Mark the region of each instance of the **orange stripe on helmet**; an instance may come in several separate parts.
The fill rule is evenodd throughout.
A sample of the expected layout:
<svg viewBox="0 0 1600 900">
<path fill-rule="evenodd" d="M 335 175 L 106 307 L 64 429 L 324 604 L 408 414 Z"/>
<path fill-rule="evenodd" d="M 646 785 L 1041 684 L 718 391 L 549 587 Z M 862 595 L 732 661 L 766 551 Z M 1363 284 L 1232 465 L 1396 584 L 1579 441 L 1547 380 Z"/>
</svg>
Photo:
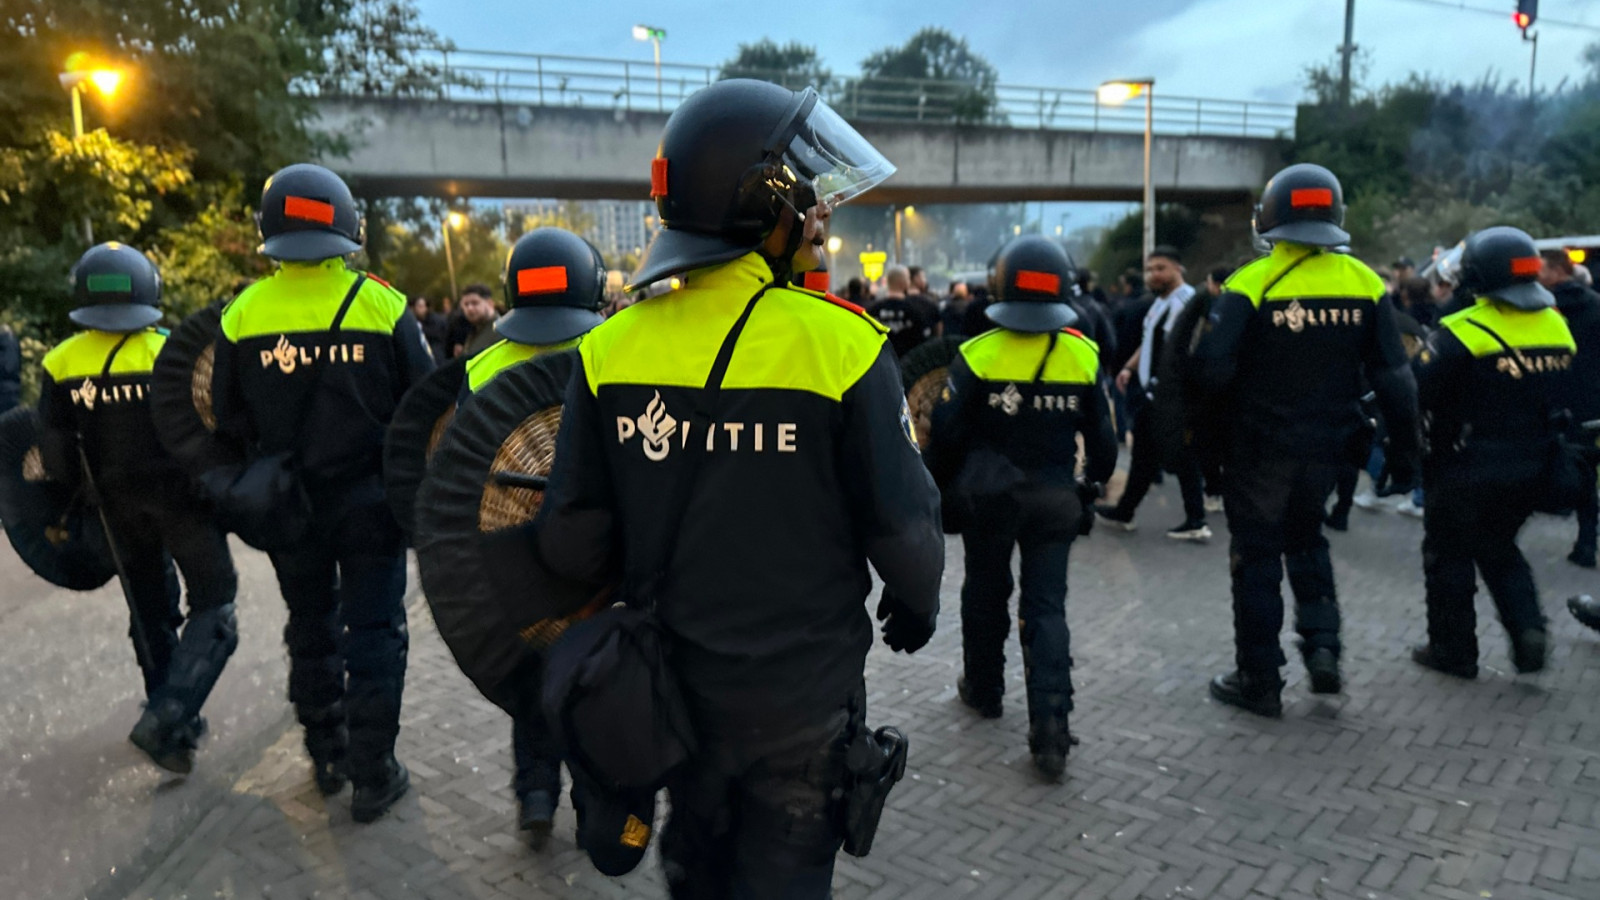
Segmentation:
<svg viewBox="0 0 1600 900">
<path fill-rule="evenodd" d="M 1059 275 L 1049 273 L 1026 270 L 1017 271 L 1015 285 L 1018 289 L 1050 294 L 1059 296 L 1061 291 L 1061 280 Z"/>
<path fill-rule="evenodd" d="M 526 295 L 561 292 L 566 290 L 568 286 L 567 268 L 563 266 L 551 266 L 518 270 L 517 275 L 517 295 Z"/>
<path fill-rule="evenodd" d="M 1511 260 L 1511 272 L 1514 277 L 1536 276 L 1543 270 L 1543 260 L 1539 257 L 1529 257 L 1527 258 L 1515 258 Z"/>
<path fill-rule="evenodd" d="M 1333 190 L 1326 188 L 1306 188 L 1291 191 L 1291 207 L 1296 209 L 1303 208 L 1331 208 L 1334 204 Z"/>
<path fill-rule="evenodd" d="M 335 220 L 335 208 L 332 204 L 308 198 L 293 196 L 287 196 L 284 202 L 284 214 L 290 218 L 314 222 L 325 225 L 332 225 Z"/>
<path fill-rule="evenodd" d="M 668 160 L 664 158 L 657 158 L 651 161 L 651 198 L 667 196 L 668 191 Z"/>
</svg>

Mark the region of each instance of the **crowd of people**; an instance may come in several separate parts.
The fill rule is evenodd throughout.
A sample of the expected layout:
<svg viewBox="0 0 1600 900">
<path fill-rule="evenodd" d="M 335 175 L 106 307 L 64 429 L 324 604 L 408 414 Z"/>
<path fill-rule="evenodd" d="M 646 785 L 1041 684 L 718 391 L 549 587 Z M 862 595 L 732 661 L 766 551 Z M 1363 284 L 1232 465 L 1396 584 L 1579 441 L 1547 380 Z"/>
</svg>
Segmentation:
<svg viewBox="0 0 1600 900">
<path fill-rule="evenodd" d="M 261 195 L 261 251 L 279 266 L 219 311 L 210 388 L 216 442 L 200 454 L 177 451 L 151 421 L 152 373 L 166 349 L 157 270 L 141 252 L 114 242 L 89 249 L 71 272 L 76 334 L 45 357 L 39 445 L 50 478 L 93 486 L 130 604 L 135 648 L 150 700 L 129 738 L 162 768 L 188 773 L 206 729 L 200 710 L 238 641 L 230 531 L 269 553 L 288 612 L 289 691 L 319 791 L 332 797 L 352 783 L 351 818 L 373 822 L 409 791 L 409 773 L 395 752 L 409 641 L 403 605 L 408 540 L 383 481 L 384 436 L 404 399 L 445 360 L 464 358 L 457 421 L 517 367 L 567 354 L 571 364 L 551 468 L 532 521 L 486 534 L 508 570 L 546 573 L 586 599 L 525 631 L 562 635 L 536 654 L 521 631 L 499 636 L 509 657 L 535 660 L 507 675 L 521 827 L 540 841 L 549 834 L 567 767 L 583 845 L 602 872 L 627 871 L 651 843 L 656 791 L 668 791 L 672 812 L 658 844 L 673 897 L 827 897 L 837 851 L 866 855 L 908 753 L 903 734 L 869 727 L 863 667 L 874 629 L 864 604 L 879 577 L 878 628 L 891 651 L 917 653 L 936 632 L 948 533 L 962 540 L 960 700 L 985 719 L 1001 715 L 1010 596 L 1017 591 L 1031 756 L 1042 777 L 1061 778 L 1075 742 L 1067 590 L 1072 544 L 1096 524 L 1131 532 L 1140 503 L 1165 471 L 1178 480 L 1185 514 L 1167 536 L 1202 543 L 1218 510 L 1228 518 L 1236 664 L 1208 685 L 1215 700 L 1264 716 L 1282 716 L 1285 575 L 1312 693 L 1343 691 L 1341 618 L 1325 527 L 1347 528 L 1349 509 L 1399 495 L 1421 510 L 1427 642 L 1412 651 L 1416 663 L 1455 677 L 1476 678 L 1475 574 L 1489 586 L 1521 673 L 1544 667 L 1549 633 L 1516 533 L 1533 511 L 1578 511 L 1574 564 L 1595 566 L 1597 450 L 1588 422 L 1600 414 L 1600 301 L 1564 253 L 1542 254 L 1515 228 L 1485 228 L 1419 280 L 1405 259 L 1383 276 L 1350 255 L 1338 178 L 1318 165 L 1291 165 L 1264 186 L 1254 225 L 1269 251 L 1190 286 L 1181 253 L 1160 246 L 1108 296 L 1051 239 L 1021 236 L 997 250 L 988 280 L 933 299 L 924 270 L 893 265 L 877 287 L 853 278 L 842 298 L 814 288 L 833 209 L 892 176 L 894 167 L 810 91 L 728 79 L 694 94 L 670 118 L 649 175 L 662 226 L 627 290 L 675 286 L 630 306 L 608 302 L 600 254 L 575 234 L 540 228 L 516 241 L 499 292 L 473 284 L 440 311 L 346 264 L 364 238 L 350 189 L 330 170 L 303 163 L 275 173 Z M 937 338 L 959 338 L 920 436 L 898 360 Z M 496 586 L 481 611 L 550 601 Z M 1105 503 L 1120 444 L 1133 443 L 1121 497 Z M 1600 605 L 1585 599 L 1573 611 L 1600 628 Z"/>
</svg>

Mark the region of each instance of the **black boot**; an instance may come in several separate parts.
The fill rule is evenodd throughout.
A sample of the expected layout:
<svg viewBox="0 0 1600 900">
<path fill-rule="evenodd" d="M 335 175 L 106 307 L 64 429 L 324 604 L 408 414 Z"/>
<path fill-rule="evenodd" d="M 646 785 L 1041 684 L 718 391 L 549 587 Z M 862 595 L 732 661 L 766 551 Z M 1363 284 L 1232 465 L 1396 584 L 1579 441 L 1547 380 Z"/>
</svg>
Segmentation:
<svg viewBox="0 0 1600 900">
<path fill-rule="evenodd" d="M 1579 595 L 1569 598 L 1567 604 L 1570 612 L 1580 623 L 1596 631 L 1600 631 L 1600 600 L 1590 595 Z"/>
<path fill-rule="evenodd" d="M 1328 513 L 1325 519 L 1325 524 L 1329 529 L 1340 532 L 1348 532 L 1349 522 L 1349 506 L 1336 505 L 1332 511 Z"/>
<path fill-rule="evenodd" d="M 348 731 L 343 703 L 335 703 L 329 706 L 318 708 L 297 708 L 298 717 L 304 729 L 304 743 L 312 762 L 314 779 L 319 791 L 326 797 L 341 792 L 348 781 L 347 766 Z"/>
<path fill-rule="evenodd" d="M 152 694 L 151 701 L 130 735 L 130 740 L 163 768 L 182 774 L 191 772 L 199 737 L 206 728 L 199 713 L 238 642 L 235 606 L 229 603 L 191 616 L 170 658 L 166 682 Z"/>
<path fill-rule="evenodd" d="M 1338 656 L 1332 649 L 1324 647 L 1314 650 L 1304 657 L 1311 684 L 1311 692 L 1317 694 L 1338 694 L 1343 688 Z"/>
<path fill-rule="evenodd" d="M 189 774 L 192 770 L 199 737 L 205 730 L 204 719 L 198 718 L 187 720 L 181 719 L 181 708 L 171 702 L 147 706 L 129 736 L 129 740 L 146 754 L 159 767 L 178 774 Z"/>
<path fill-rule="evenodd" d="M 1275 678 L 1270 680 L 1257 678 L 1236 670 L 1216 677 L 1210 683 L 1209 689 L 1212 697 L 1219 701 L 1265 717 L 1278 718 L 1282 717 L 1281 692 L 1281 681 Z"/>
<path fill-rule="evenodd" d="M 560 764 L 558 760 L 538 759 L 527 762 L 516 774 L 520 830 L 527 832 L 527 840 L 534 849 L 541 849 L 551 833 L 561 791 Z"/>
<path fill-rule="evenodd" d="M 959 676 L 958 681 L 958 694 L 961 701 L 976 712 L 982 717 L 988 719 L 997 719 L 1002 717 L 1003 710 L 1000 692 L 992 694 L 978 692 L 970 687 L 965 676 Z"/>
<path fill-rule="evenodd" d="M 1512 656 L 1515 667 L 1519 673 L 1526 674 L 1541 671 L 1545 666 L 1548 649 L 1548 637 L 1545 630 L 1536 628 L 1526 630 L 1512 637 Z"/>
<path fill-rule="evenodd" d="M 1478 674 L 1478 667 L 1475 661 L 1467 662 L 1451 661 L 1441 657 L 1431 643 L 1413 647 L 1411 655 L 1414 662 L 1425 667 L 1451 676 L 1468 680 L 1474 680 Z"/>
<path fill-rule="evenodd" d="M 356 822 L 365 824 L 375 821 L 391 808 L 408 790 L 410 782 L 408 769 L 391 755 L 379 766 L 374 779 L 369 781 L 365 777 L 354 785 L 351 809 L 352 817 Z"/>
<path fill-rule="evenodd" d="M 1030 726 L 1029 744 L 1035 769 L 1047 780 L 1056 781 L 1061 778 L 1071 748 L 1080 742 L 1070 733 L 1066 714 L 1046 716 Z"/>
</svg>

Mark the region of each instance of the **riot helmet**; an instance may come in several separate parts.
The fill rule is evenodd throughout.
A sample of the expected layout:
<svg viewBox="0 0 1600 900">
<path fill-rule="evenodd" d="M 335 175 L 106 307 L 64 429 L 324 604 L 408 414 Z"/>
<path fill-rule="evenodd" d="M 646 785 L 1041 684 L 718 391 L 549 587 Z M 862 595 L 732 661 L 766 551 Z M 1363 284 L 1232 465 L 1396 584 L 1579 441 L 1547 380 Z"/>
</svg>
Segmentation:
<svg viewBox="0 0 1600 900">
<path fill-rule="evenodd" d="M 1519 309 L 1533 311 L 1554 306 L 1554 296 L 1537 280 L 1544 263 L 1531 237 L 1520 229 L 1507 226 L 1494 226 L 1467 237 L 1461 257 L 1461 285 L 1477 296 L 1485 296 L 1508 304 Z"/>
<path fill-rule="evenodd" d="M 588 241 L 568 231 L 553 227 L 542 227 L 522 235 L 509 252 L 503 273 L 504 297 L 510 311 L 495 322 L 495 332 L 518 344 L 541 345 L 560 343 L 584 334 L 604 320 L 599 311 L 604 303 L 606 272 L 602 256 Z"/>
<path fill-rule="evenodd" d="M 1332 248 L 1348 244 L 1350 236 L 1342 227 L 1346 209 L 1341 184 L 1333 173 L 1319 165 L 1304 163 L 1284 168 L 1268 182 L 1255 209 L 1253 225 L 1257 236 L 1269 242 L 1284 241 L 1312 246 Z"/>
<path fill-rule="evenodd" d="M 69 314 L 70 320 L 81 327 L 116 333 L 137 332 L 158 322 L 163 315 L 160 309 L 161 281 L 159 272 L 143 253 L 132 247 L 118 242 L 107 242 L 88 249 L 72 268 L 70 278 L 73 298 L 77 306 Z"/>
<path fill-rule="evenodd" d="M 1067 300 L 1071 296 L 1075 273 L 1073 261 L 1059 244 L 1039 235 L 1017 237 L 1000 249 L 993 259 L 990 282 L 993 301 L 984 309 L 986 316 L 1003 328 L 1024 333 L 1050 333 L 1074 325 L 1080 317 Z"/>
<path fill-rule="evenodd" d="M 257 223 L 262 242 L 258 252 L 278 261 L 314 262 L 339 257 L 361 250 L 364 227 L 349 188 L 338 175 L 321 166 L 302 163 L 283 168 L 269 178 L 264 187 Z"/>
<path fill-rule="evenodd" d="M 790 246 L 780 265 L 786 278 L 788 257 L 798 250 L 804 214 L 819 202 L 837 205 L 855 197 L 892 176 L 896 168 L 809 88 L 796 92 L 762 80 L 732 79 L 713 84 L 692 95 L 669 118 L 651 169 L 651 192 L 662 223 L 627 291 L 697 268 L 730 261 L 759 248 L 779 222 L 786 207 L 796 213 Z"/>
</svg>

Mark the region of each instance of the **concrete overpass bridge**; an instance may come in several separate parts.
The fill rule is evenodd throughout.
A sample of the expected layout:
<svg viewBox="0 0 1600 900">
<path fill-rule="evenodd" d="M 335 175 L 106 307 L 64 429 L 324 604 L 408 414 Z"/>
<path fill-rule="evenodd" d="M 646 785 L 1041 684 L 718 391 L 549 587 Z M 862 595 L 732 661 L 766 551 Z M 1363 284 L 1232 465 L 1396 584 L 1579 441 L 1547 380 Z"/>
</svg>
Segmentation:
<svg viewBox="0 0 1600 900">
<path fill-rule="evenodd" d="M 627 61 L 450 51 L 434 61 L 444 86 L 436 96 L 407 97 L 365 86 L 359 92 L 326 85 L 317 101 L 319 129 L 348 140 L 349 156 L 328 161 L 363 195 L 530 197 L 642 199 L 648 197 L 649 165 L 668 114 L 683 98 L 726 73 L 709 66 L 663 65 L 659 81 L 651 64 Z M 831 82 L 823 93 L 900 169 L 893 178 L 861 201 L 894 204 L 1028 201 L 1138 201 L 1142 183 L 1143 106 L 1115 107 L 1101 105 L 1094 91 L 886 79 Z M 1293 106 L 1166 96 L 1155 95 L 1153 175 L 1159 198 L 1211 206 L 1230 206 L 1248 199 L 1281 163 L 1283 139 L 1293 131 Z"/>
</svg>

